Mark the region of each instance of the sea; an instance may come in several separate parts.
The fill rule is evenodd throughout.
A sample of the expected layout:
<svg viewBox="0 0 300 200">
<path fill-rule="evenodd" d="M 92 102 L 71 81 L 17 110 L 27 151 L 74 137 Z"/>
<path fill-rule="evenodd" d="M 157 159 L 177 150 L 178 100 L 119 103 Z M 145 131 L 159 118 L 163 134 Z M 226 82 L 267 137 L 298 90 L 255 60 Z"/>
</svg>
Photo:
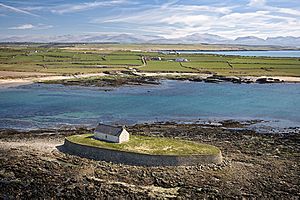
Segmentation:
<svg viewBox="0 0 300 200">
<path fill-rule="evenodd" d="M 182 54 L 210 54 L 225 55 L 244 56 L 266 57 L 291 57 L 300 58 L 300 50 L 294 50 L 276 51 L 200 51 L 194 50 L 196 51 L 192 51 L 186 50 L 188 51 L 175 51 Z"/>
<path fill-rule="evenodd" d="M 287 83 L 271 84 L 256 84 L 210 83 L 183 81 L 165 80 L 159 85 L 135 86 L 125 86 L 118 88 L 103 89 L 94 87 L 66 86 L 60 85 L 37 84 L 27 85 L 10 88 L 0 88 L 0 128 L 7 129 L 34 129 L 81 125 L 94 127 L 98 122 L 113 124 L 130 124 L 150 122 L 173 121 L 180 123 L 185 123 L 209 121 L 234 120 L 240 121 L 249 120 L 263 120 L 261 126 L 281 128 L 300 127 L 300 84 Z"/>
</svg>

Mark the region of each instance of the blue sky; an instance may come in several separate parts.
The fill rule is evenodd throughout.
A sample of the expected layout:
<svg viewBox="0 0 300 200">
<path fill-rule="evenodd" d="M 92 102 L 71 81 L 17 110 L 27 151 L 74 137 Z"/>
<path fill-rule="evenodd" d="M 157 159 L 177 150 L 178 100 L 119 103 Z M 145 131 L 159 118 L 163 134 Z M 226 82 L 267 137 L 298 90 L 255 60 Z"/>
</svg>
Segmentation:
<svg viewBox="0 0 300 200">
<path fill-rule="evenodd" d="M 125 33 L 145 35 L 163 36 L 167 38 L 174 38 L 196 33 L 204 34 L 205 33 L 215 34 L 232 39 L 243 36 L 255 36 L 263 38 L 277 36 L 300 36 L 300 0 L 188 0 L 172 0 L 168 1 L 156 0 L 105 0 L 99 1 L 65 0 L 42 0 L 38 1 L 30 0 L 12 0 L 0 1 L 0 36 L 3 37 L 15 35 L 35 35 L 50 36 L 71 34 L 71 35 L 94 34 L 105 34 Z"/>
</svg>

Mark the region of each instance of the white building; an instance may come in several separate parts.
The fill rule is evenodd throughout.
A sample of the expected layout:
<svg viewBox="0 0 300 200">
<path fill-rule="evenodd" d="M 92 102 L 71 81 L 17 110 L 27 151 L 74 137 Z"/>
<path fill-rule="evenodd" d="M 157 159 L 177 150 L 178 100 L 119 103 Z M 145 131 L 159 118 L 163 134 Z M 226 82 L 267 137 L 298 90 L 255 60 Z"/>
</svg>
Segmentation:
<svg viewBox="0 0 300 200">
<path fill-rule="evenodd" d="M 178 62 L 188 62 L 188 59 L 184 58 L 176 58 L 175 61 Z"/>
<path fill-rule="evenodd" d="M 120 126 L 114 126 L 101 124 L 99 123 L 96 128 L 94 133 L 94 137 L 97 139 L 110 142 L 117 143 L 121 143 L 129 141 L 129 134 L 124 127 Z"/>
</svg>

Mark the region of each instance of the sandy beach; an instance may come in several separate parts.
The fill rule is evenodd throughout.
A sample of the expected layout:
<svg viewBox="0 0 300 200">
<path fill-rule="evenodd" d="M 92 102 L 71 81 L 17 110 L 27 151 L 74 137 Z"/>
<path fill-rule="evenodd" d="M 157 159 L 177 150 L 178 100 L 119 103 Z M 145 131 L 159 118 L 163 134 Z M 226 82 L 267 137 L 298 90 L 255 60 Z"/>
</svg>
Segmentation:
<svg viewBox="0 0 300 200">
<path fill-rule="evenodd" d="M 85 78 L 99 76 L 105 76 L 105 74 L 103 73 L 84 74 L 76 75 L 65 75 L 67 76 L 52 74 L 38 73 L 18 72 L 14 72 L 0 71 L 0 87 L 14 87 L 22 85 L 26 85 L 31 84 L 35 82 L 45 81 L 56 80 L 64 80 L 78 78 Z"/>
</svg>

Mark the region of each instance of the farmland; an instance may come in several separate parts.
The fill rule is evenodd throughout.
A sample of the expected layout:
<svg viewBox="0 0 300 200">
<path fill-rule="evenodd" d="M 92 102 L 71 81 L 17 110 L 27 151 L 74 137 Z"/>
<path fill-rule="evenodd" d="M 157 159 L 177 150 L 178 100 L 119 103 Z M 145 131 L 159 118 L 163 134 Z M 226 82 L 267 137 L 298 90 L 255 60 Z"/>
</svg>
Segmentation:
<svg viewBox="0 0 300 200">
<path fill-rule="evenodd" d="M 225 56 L 221 55 L 195 54 L 175 55 L 163 54 L 156 52 L 131 51 L 123 50 L 102 50 L 90 48 L 79 48 L 47 47 L 43 47 L 38 45 L 18 46 L 7 46 L 0 48 L 0 71 L 30 72 L 47 73 L 51 73 L 61 75 L 96 73 L 115 71 L 131 71 L 133 70 L 143 72 L 179 72 L 194 73 L 240 76 L 300 76 L 300 58 L 282 58 L 260 57 Z M 176 58 L 186 58 L 189 62 L 175 62 Z M 145 64 L 142 59 L 143 57 L 149 58 Z M 158 61 L 150 58 L 162 58 Z"/>
</svg>

